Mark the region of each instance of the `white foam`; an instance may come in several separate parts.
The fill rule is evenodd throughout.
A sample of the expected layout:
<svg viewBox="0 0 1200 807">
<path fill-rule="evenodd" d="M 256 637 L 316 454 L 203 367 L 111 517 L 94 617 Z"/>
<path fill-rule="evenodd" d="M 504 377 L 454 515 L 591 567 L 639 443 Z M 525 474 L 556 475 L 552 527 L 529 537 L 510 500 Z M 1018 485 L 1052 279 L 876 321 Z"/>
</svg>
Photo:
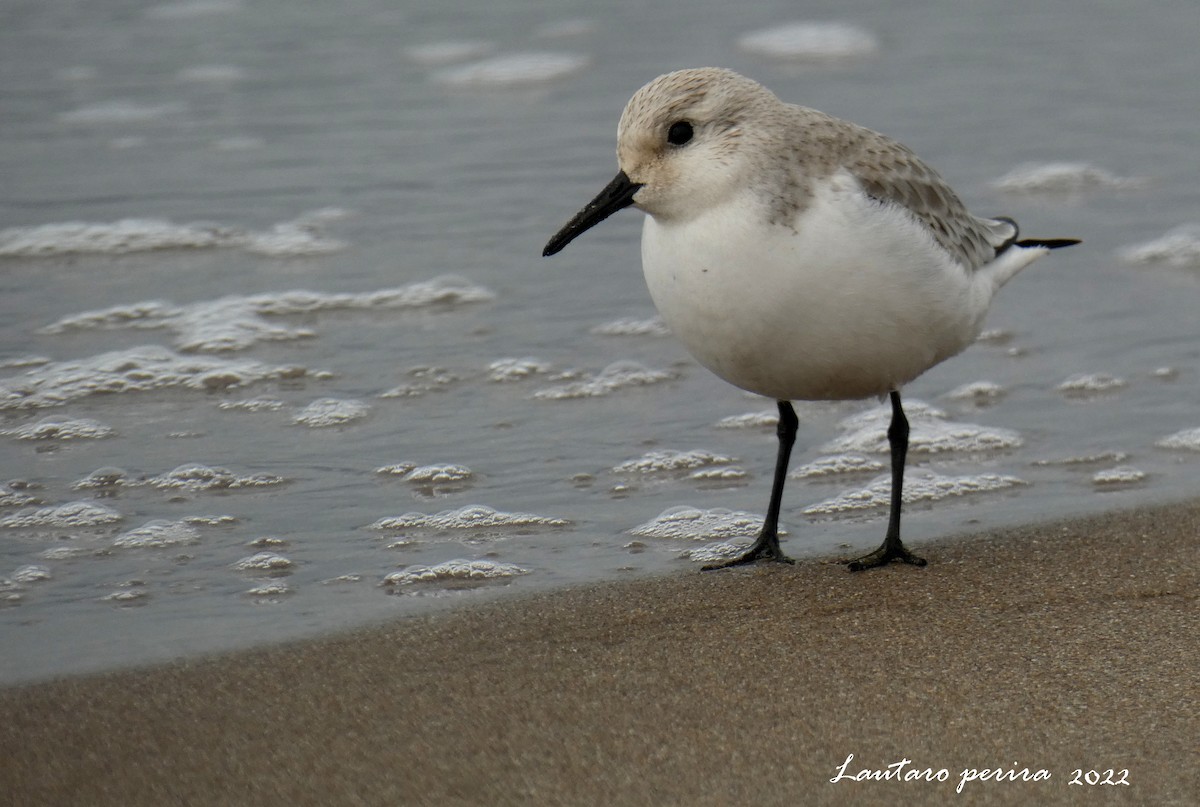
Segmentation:
<svg viewBox="0 0 1200 807">
<path fill-rule="evenodd" d="M 660 449 L 649 452 L 638 458 L 620 463 L 611 469 L 613 473 L 630 474 L 654 474 L 673 473 L 700 468 L 728 465 L 736 461 L 734 458 L 699 449 L 685 451 L 669 449 Z"/>
<path fill-rule="evenodd" d="M 433 464 L 411 468 L 404 476 L 404 481 L 428 486 L 443 485 L 461 483 L 471 479 L 474 475 L 470 469 L 463 465 L 451 464 Z"/>
<path fill-rule="evenodd" d="M 1200 268 L 1200 224 L 1186 224 L 1169 231 L 1159 238 L 1131 246 L 1121 250 L 1120 255 L 1123 260 L 1132 264 L 1164 264 L 1177 268 Z"/>
<path fill-rule="evenodd" d="M 294 423 L 312 428 L 325 428 L 345 425 L 366 417 L 370 412 L 370 405 L 355 399 L 342 399 L 326 397 L 315 400 L 296 413 L 293 418 Z"/>
<path fill-rule="evenodd" d="M 763 516 L 741 511 L 734 511 L 722 508 L 702 509 L 690 506 L 678 506 L 666 509 L 657 518 L 629 530 L 630 534 L 641 537 L 668 539 L 684 539 L 696 541 L 705 541 L 757 535 L 763 524 Z"/>
<path fill-rule="evenodd" d="M 247 596 L 266 599 L 284 596 L 292 593 L 292 588 L 286 584 L 278 581 L 263 583 L 252 587 L 243 593 Z"/>
<path fill-rule="evenodd" d="M 1106 373 L 1083 373 L 1072 375 L 1059 384 L 1055 389 L 1070 396 L 1078 397 L 1102 394 L 1124 388 L 1128 385 L 1126 380 Z"/>
<path fill-rule="evenodd" d="M 597 335 L 616 336 L 666 336 L 671 333 L 659 315 L 644 319 L 632 318 L 621 318 L 593 327 L 590 332 Z"/>
<path fill-rule="evenodd" d="M 1156 442 L 1155 446 L 1171 449 L 1183 449 L 1196 451 L 1200 451 L 1200 427 L 1196 427 L 1182 430 L 1163 438 Z"/>
<path fill-rule="evenodd" d="M 1030 463 L 1034 466 L 1048 467 L 1057 466 L 1072 466 L 1101 463 L 1122 462 L 1129 456 L 1124 452 L 1116 451 L 1105 451 L 1093 454 L 1073 455 L 1057 458 L 1038 460 Z"/>
<path fill-rule="evenodd" d="M 798 468 L 791 472 L 790 478 L 803 479 L 816 479 L 864 473 L 877 473 L 885 468 L 884 463 L 858 454 L 838 454 L 819 458 Z"/>
<path fill-rule="evenodd" d="M 1038 164 L 1030 163 L 1019 166 L 991 183 L 994 188 L 1007 192 L 1032 193 L 1076 193 L 1099 190 L 1111 190 L 1137 187 L 1146 184 L 1142 179 L 1121 177 L 1089 163 L 1077 162 L 1054 162 Z"/>
<path fill-rule="evenodd" d="M 250 572 L 279 572 L 294 567 L 294 562 L 280 554 L 267 551 L 262 551 L 241 559 L 233 564 L 234 570 Z"/>
<path fill-rule="evenodd" d="M 177 224 L 164 219 L 132 218 L 110 222 L 69 222 L 0 229 L 0 257 L 48 257 L 76 254 L 124 254 L 163 249 L 241 248 L 259 254 L 282 257 L 321 255 L 341 250 L 346 246 L 344 242 L 324 236 L 320 226 L 330 218 L 318 212 L 277 224 L 265 231 L 253 231 L 207 222 Z"/>
<path fill-rule="evenodd" d="M 429 366 L 420 366 L 409 369 L 405 374 L 413 380 L 392 388 L 380 394 L 380 398 L 420 397 L 430 392 L 444 390 L 462 379 L 445 368 Z"/>
<path fill-rule="evenodd" d="M 1103 486 L 1129 485 L 1144 481 L 1147 475 L 1144 471 L 1131 466 L 1120 466 L 1109 469 L 1098 471 L 1091 477 L 1094 485 Z"/>
<path fill-rule="evenodd" d="M 1023 445 L 1023 440 L 1017 432 L 1007 429 L 947 421 L 944 412 L 919 401 L 911 401 L 905 404 L 905 411 L 910 424 L 909 453 L 935 454 L 947 452 L 965 452 L 974 453 L 1012 449 Z M 821 453 L 885 453 L 891 451 L 886 433 L 891 419 L 891 406 L 882 406 L 846 419 L 839 427 L 846 434 L 823 445 Z"/>
<path fill-rule="evenodd" d="M 111 466 L 105 466 L 95 470 L 86 477 L 74 483 L 72 487 L 78 490 L 115 488 L 126 484 L 128 480 L 128 473 L 123 469 Z"/>
<path fill-rule="evenodd" d="M 718 542 L 685 551 L 682 555 L 691 561 L 705 563 L 718 563 L 733 559 L 744 553 L 750 544 L 746 541 L 734 541 L 732 542 Z"/>
<path fill-rule="evenodd" d="M 606 396 L 625 388 L 652 384 L 674 378 L 676 374 L 666 371 L 654 370 L 634 361 L 622 360 L 609 365 L 594 377 L 540 390 L 534 393 L 535 398 L 550 400 L 559 400 Z"/>
<path fill-rule="evenodd" d="M 779 420 L 778 411 L 772 410 L 758 412 L 753 412 L 724 417 L 714 424 L 716 428 L 725 429 L 735 429 L 750 428 L 761 429 L 777 427 Z"/>
<path fill-rule="evenodd" d="M 232 490 L 273 486 L 281 484 L 286 481 L 283 477 L 264 473 L 245 475 L 238 475 L 224 467 L 214 467 L 199 463 L 185 463 L 166 473 L 146 480 L 146 484 L 156 488 L 167 490 L 181 490 L 191 492 L 219 490 Z"/>
<path fill-rule="evenodd" d="M 69 529 L 74 528 L 92 527 L 111 524 L 121 520 L 123 516 L 115 510 L 87 501 L 74 501 L 58 505 L 34 509 L 24 509 L 0 519 L 0 527 L 9 528 L 44 527 Z"/>
<path fill-rule="evenodd" d="M 485 505 L 467 505 L 458 509 L 442 511 L 432 515 L 415 512 L 406 513 L 400 516 L 381 519 L 370 525 L 371 529 L 383 531 L 406 531 L 410 530 L 444 532 L 522 532 L 530 528 L 560 528 L 570 526 L 570 522 L 564 519 L 528 513 L 498 511 Z"/>
<path fill-rule="evenodd" d="M 60 114 L 58 118 L 62 123 L 92 125 L 137 123 L 155 120 L 184 112 L 187 108 L 184 104 L 177 102 L 158 104 L 147 104 L 126 100 L 114 100 L 83 106 Z"/>
<path fill-rule="evenodd" d="M 501 563 L 484 560 L 470 560 L 454 559 L 430 566 L 426 565 L 414 565 L 386 575 L 381 584 L 386 587 L 404 586 L 419 583 L 432 583 L 471 580 L 488 580 L 509 578 L 530 573 L 529 570 L 515 564 Z"/>
<path fill-rule="evenodd" d="M 280 400 L 262 397 L 251 398 L 232 401 L 224 401 L 218 404 L 219 409 L 227 411 L 235 411 L 251 413 L 269 412 L 278 411 L 284 408 L 285 403 Z"/>
<path fill-rule="evenodd" d="M 541 84 L 567 77 L 583 69 L 590 61 L 586 55 L 576 53 L 526 52 L 501 55 L 466 64 L 437 71 L 433 76 L 434 80 L 450 86 L 465 88 L 507 88 Z"/>
<path fill-rule="evenodd" d="M 123 549 L 160 549 L 193 544 L 200 541 L 200 533 L 195 527 L 183 521 L 174 521 L 154 519 L 137 528 L 124 532 L 113 541 L 112 547 Z"/>
<path fill-rule="evenodd" d="M 220 352 L 246 349 L 261 341 L 281 341 L 311 338 L 317 334 L 311 328 L 290 326 L 269 321 L 266 317 L 307 314 L 339 310 L 359 311 L 449 307 L 493 299 L 492 292 L 456 276 L 447 275 L 402 286 L 361 293 L 324 293 L 300 290 L 227 297 L 178 306 L 162 300 L 150 300 L 89 311 L 64 317 L 42 328 L 41 333 L 55 334 L 69 331 L 124 328 L 165 329 L 175 332 L 175 348 L 189 352 Z"/>
<path fill-rule="evenodd" d="M 1003 490 L 1028 483 L 1014 476 L 995 474 L 981 474 L 953 477 L 941 475 L 930 471 L 909 472 L 906 476 L 903 491 L 903 503 L 908 504 L 936 502 L 948 498 Z M 862 489 L 848 491 L 837 496 L 804 508 L 803 513 L 809 516 L 827 516 L 890 507 L 891 481 L 890 475 L 884 474 Z"/>
<path fill-rule="evenodd" d="M 522 358 L 504 358 L 493 361 L 487 367 L 488 379 L 493 382 L 505 383 L 524 380 L 538 374 L 544 374 L 549 372 L 552 367 L 549 363 L 533 357 L 526 357 Z"/>
<path fill-rule="evenodd" d="M 425 43 L 405 48 L 405 54 L 411 61 L 428 66 L 440 66 L 472 59 L 477 59 L 495 50 L 494 43 L 484 40 L 450 40 L 446 41 Z"/>
<path fill-rule="evenodd" d="M 116 433 L 113 428 L 96 420 L 80 418 L 44 418 L 36 422 L 5 430 L 0 430 L 0 434 L 13 437 L 20 440 L 59 440 L 98 439 L 112 436 Z"/>
<path fill-rule="evenodd" d="M 845 22 L 797 22 L 773 26 L 744 34 L 737 39 L 737 46 L 742 50 L 771 59 L 805 61 L 829 61 L 868 56 L 876 52 L 879 46 L 876 36 L 862 28 Z"/>
<path fill-rule="evenodd" d="M 1006 390 L 999 384 L 988 381 L 976 381 L 961 385 L 946 393 L 945 397 L 952 400 L 963 400 L 979 402 L 986 402 L 998 400 L 1006 394 Z"/>
<path fill-rule="evenodd" d="M 10 579 L 15 583 L 20 584 L 27 584 L 46 581 L 52 579 L 52 575 L 49 567 L 33 564 L 21 566 L 13 572 Z"/>
<path fill-rule="evenodd" d="M 163 347 L 149 345 L 105 353 L 82 359 L 50 363 L 16 376 L 0 379 L 0 410 L 20 410 L 56 406 L 92 395 L 145 391 L 177 387 L 205 391 L 222 390 L 267 380 L 293 379 L 305 377 L 309 371 L 300 365 L 272 366 L 250 360 L 235 360 L 212 357 L 183 356 Z"/>
<path fill-rule="evenodd" d="M 22 506 L 37 503 L 37 497 L 16 489 L 10 483 L 0 483 L 0 506 Z"/>
<path fill-rule="evenodd" d="M 722 466 L 700 468 L 691 472 L 688 476 L 688 479 L 705 482 L 733 482 L 747 478 L 747 472 L 739 466 Z"/>
</svg>

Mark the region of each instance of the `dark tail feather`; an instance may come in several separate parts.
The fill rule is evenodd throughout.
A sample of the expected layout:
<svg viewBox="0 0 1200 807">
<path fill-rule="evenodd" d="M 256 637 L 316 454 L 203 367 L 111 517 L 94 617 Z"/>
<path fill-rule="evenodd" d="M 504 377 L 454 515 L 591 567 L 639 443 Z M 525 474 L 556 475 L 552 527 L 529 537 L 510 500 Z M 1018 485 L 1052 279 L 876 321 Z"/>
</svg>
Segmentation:
<svg viewBox="0 0 1200 807">
<path fill-rule="evenodd" d="M 1067 238 L 1063 239 L 1023 239 L 1015 242 L 1016 245 L 1022 247 L 1041 247 L 1049 249 L 1056 249 L 1071 246 L 1081 243 L 1080 239 L 1074 239 Z"/>
</svg>

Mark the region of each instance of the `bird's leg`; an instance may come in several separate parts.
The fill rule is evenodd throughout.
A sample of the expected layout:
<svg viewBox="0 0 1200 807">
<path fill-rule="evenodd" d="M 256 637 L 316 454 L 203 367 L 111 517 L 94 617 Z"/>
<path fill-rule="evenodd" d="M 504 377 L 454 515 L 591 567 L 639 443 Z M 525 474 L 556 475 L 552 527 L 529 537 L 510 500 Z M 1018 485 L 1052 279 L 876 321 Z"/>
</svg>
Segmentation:
<svg viewBox="0 0 1200 807">
<path fill-rule="evenodd" d="M 761 530 L 755 541 L 744 554 L 730 561 L 704 566 L 703 570 L 711 570 L 746 564 L 762 560 L 778 561 L 791 564 L 793 560 L 784 555 L 780 547 L 777 531 L 783 491 L 791 452 L 797 432 L 798 419 L 790 402 L 781 400 L 777 402 L 779 414 L 777 433 L 779 444 L 772 489 L 767 513 Z"/>
<path fill-rule="evenodd" d="M 882 545 L 874 551 L 847 564 L 850 571 L 858 571 L 884 565 L 893 560 L 897 560 L 917 566 L 927 565 L 925 560 L 912 554 L 903 544 L 900 538 L 900 523 L 903 487 L 903 480 L 909 436 L 909 423 L 903 411 L 899 393 L 893 390 L 890 394 L 892 409 L 892 418 L 888 431 L 891 460 L 892 481 L 889 525 Z"/>
</svg>

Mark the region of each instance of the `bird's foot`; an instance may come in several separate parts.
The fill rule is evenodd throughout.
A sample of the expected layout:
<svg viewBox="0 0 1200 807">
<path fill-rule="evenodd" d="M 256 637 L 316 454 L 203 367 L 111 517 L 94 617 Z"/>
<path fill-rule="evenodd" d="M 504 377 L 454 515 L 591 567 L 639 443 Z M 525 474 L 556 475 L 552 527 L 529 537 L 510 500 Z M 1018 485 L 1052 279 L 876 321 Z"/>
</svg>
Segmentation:
<svg viewBox="0 0 1200 807">
<path fill-rule="evenodd" d="M 746 552 L 731 560 L 702 566 L 702 571 L 710 571 L 754 563 L 761 561 L 769 561 L 794 564 L 794 560 L 786 556 L 782 551 L 776 537 L 765 538 L 761 536 Z"/>
<path fill-rule="evenodd" d="M 926 560 L 911 553 L 899 539 L 889 540 L 885 539 L 884 543 L 875 551 L 856 559 L 846 561 L 848 570 L 852 572 L 856 572 L 885 565 L 893 561 L 898 561 L 923 568 L 927 564 Z"/>
</svg>

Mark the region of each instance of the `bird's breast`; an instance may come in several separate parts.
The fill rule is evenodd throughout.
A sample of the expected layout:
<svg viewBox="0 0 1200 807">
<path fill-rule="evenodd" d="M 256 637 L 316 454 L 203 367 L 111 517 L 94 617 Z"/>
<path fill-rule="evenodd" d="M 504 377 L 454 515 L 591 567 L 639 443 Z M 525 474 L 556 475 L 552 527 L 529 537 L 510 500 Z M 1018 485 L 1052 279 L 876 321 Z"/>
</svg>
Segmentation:
<svg viewBox="0 0 1200 807">
<path fill-rule="evenodd" d="M 790 226 L 773 224 L 754 200 L 743 198 L 711 209 L 687 222 L 646 220 L 642 243 L 643 268 L 651 297 L 669 327 L 701 364 L 735 386 L 778 399 L 846 399 L 885 394 L 966 347 L 977 336 L 993 289 L 959 266 L 905 213 L 843 188 L 823 188 Z"/>
</svg>

